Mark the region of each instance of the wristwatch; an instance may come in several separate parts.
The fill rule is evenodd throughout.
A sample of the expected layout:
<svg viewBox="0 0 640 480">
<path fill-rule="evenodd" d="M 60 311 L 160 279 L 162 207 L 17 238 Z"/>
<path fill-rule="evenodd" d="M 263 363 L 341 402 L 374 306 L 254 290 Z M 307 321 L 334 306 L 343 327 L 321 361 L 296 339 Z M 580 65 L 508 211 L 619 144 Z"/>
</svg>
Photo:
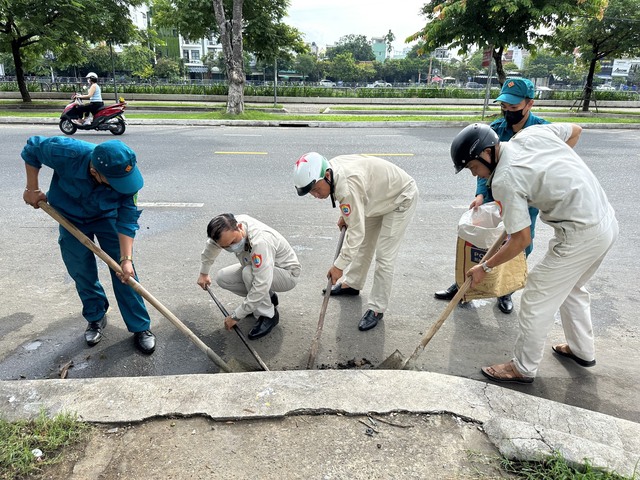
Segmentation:
<svg viewBox="0 0 640 480">
<path fill-rule="evenodd" d="M 481 266 L 485 273 L 491 273 L 493 269 L 494 268 L 489 267 L 486 262 L 482 262 L 481 265 Z"/>
<path fill-rule="evenodd" d="M 235 312 L 236 311 L 232 311 L 230 315 L 231 318 L 235 320 L 237 320 L 237 316 Z"/>
</svg>

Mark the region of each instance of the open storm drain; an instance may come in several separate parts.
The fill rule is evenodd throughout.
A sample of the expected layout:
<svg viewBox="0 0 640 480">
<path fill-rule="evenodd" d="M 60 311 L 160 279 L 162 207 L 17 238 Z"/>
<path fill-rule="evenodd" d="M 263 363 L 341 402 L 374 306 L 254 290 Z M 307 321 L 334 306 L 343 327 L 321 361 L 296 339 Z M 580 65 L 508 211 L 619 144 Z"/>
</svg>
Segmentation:
<svg viewBox="0 0 640 480">
<path fill-rule="evenodd" d="M 358 359 L 354 358 L 343 363 L 331 364 L 320 364 L 318 367 L 319 370 L 334 369 L 373 369 L 374 367 L 372 363 L 366 358 Z"/>
</svg>

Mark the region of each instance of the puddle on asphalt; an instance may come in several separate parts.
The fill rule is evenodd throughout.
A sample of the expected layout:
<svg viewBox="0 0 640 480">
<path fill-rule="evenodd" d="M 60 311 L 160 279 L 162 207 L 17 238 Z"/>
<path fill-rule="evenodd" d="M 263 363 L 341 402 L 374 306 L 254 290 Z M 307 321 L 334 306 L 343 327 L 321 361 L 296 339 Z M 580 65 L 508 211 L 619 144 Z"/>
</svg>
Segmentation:
<svg viewBox="0 0 640 480">
<path fill-rule="evenodd" d="M 36 350 L 41 346 L 43 342 L 39 340 L 37 340 L 24 345 L 23 344 L 23 348 L 28 351 L 32 351 Z"/>
</svg>

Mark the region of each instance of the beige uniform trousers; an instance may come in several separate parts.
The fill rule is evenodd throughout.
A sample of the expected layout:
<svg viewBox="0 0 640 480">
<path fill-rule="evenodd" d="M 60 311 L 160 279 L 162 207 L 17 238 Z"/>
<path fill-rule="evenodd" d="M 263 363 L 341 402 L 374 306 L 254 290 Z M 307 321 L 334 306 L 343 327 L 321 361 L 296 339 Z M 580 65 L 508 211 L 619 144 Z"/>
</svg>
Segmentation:
<svg viewBox="0 0 640 480">
<path fill-rule="evenodd" d="M 365 218 L 365 236 L 352 263 L 344 270 L 343 279 L 346 284 L 355 289 L 362 290 L 375 252 L 376 262 L 372 288 L 369 298 L 367 308 L 377 312 L 386 312 L 391 293 L 394 273 L 395 262 L 405 231 L 415 212 L 419 196 L 416 189 L 416 194 L 411 198 L 407 199 L 395 209 L 385 215 Z"/>
<path fill-rule="evenodd" d="M 595 349 L 590 307 L 590 297 L 585 285 L 596 271 L 618 236 L 618 223 L 611 208 L 607 215 L 600 224 L 575 232 L 570 232 L 556 229 L 555 237 L 551 239 L 546 255 L 530 272 L 522 296 L 519 317 L 520 331 L 516 341 L 514 362 L 519 372 L 528 377 L 535 377 L 544 352 L 546 337 L 553 326 L 555 313 L 559 310 L 566 340 L 572 352 L 580 358 L 589 361 L 595 359 Z"/>
<path fill-rule="evenodd" d="M 244 266 L 240 264 L 236 264 L 220 269 L 216 274 L 215 281 L 222 288 L 230 291 L 242 297 L 246 297 L 253 283 L 253 273 L 251 265 Z M 274 267 L 273 272 L 273 280 L 270 287 L 270 291 L 279 292 L 289 291 L 295 287 L 299 277 L 293 276 L 292 272 L 278 267 Z M 256 309 L 253 313 L 254 317 L 265 316 L 272 318 L 274 314 L 274 308 L 271 302 L 269 295 L 265 295 L 258 304 Z"/>
</svg>

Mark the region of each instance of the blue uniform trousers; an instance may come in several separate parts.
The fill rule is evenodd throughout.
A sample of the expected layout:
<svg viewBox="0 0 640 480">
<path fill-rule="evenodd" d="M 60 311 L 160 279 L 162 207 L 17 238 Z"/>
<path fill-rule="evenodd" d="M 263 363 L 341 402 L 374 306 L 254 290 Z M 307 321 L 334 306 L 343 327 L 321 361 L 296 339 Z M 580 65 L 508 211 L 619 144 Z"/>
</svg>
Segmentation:
<svg viewBox="0 0 640 480">
<path fill-rule="evenodd" d="M 531 242 L 529 246 L 525 250 L 525 254 L 527 258 L 533 250 L 533 241 L 535 237 L 535 230 L 536 222 L 539 211 L 536 207 L 529 207 L 529 213 L 531 220 L 530 228 L 531 238 Z"/>
<path fill-rule="evenodd" d="M 75 282 L 77 291 L 83 305 L 82 315 L 89 322 L 101 320 L 110 305 L 99 279 L 95 254 L 85 246 L 63 227 L 59 226 L 59 243 L 63 260 L 69 274 Z M 115 295 L 122 317 L 130 332 L 144 331 L 150 329 L 150 318 L 141 296 L 130 287 L 119 280 L 113 270 L 109 269 Z M 99 220 L 86 224 L 73 224 L 94 242 L 96 237 L 99 245 L 109 256 L 117 261 L 120 256 L 120 246 L 114 218 L 108 218 Z"/>
</svg>

